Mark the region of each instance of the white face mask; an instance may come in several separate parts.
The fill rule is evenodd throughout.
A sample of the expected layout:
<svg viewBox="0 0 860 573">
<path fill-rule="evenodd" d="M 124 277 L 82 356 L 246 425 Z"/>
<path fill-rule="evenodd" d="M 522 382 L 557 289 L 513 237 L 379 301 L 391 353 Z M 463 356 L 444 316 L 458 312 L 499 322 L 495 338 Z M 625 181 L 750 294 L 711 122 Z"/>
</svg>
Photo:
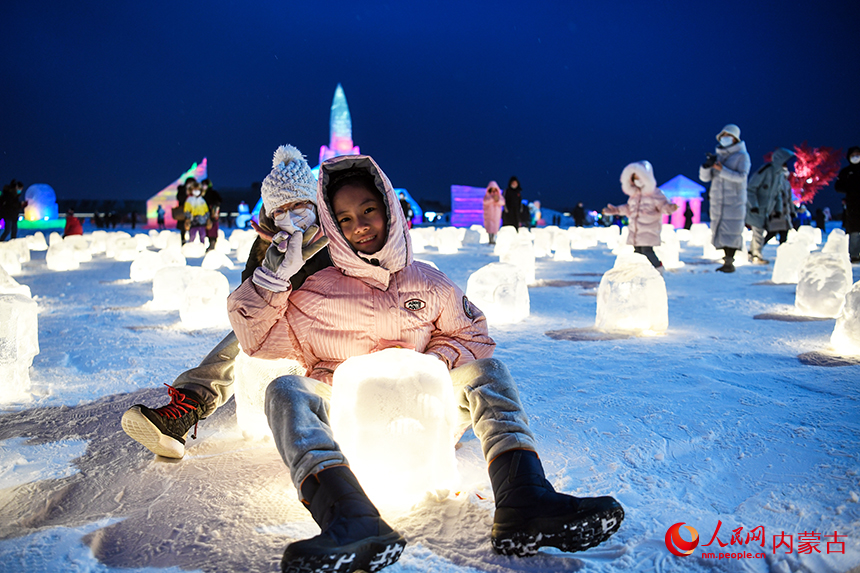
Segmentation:
<svg viewBox="0 0 860 573">
<path fill-rule="evenodd" d="M 291 233 L 297 230 L 305 231 L 316 222 L 316 216 L 313 206 L 303 205 L 286 212 L 279 212 L 273 217 L 275 224 L 280 230 Z"/>
<path fill-rule="evenodd" d="M 719 142 L 723 147 L 729 147 L 734 144 L 734 138 L 731 136 L 724 136 L 720 137 Z"/>
<path fill-rule="evenodd" d="M 199 190 L 194 190 L 192 193 L 192 195 L 196 197 L 201 195 L 201 191 Z"/>
<path fill-rule="evenodd" d="M 850 163 L 855 164 L 856 164 L 860 163 L 860 156 L 856 155 L 854 155 L 850 157 Z"/>
</svg>

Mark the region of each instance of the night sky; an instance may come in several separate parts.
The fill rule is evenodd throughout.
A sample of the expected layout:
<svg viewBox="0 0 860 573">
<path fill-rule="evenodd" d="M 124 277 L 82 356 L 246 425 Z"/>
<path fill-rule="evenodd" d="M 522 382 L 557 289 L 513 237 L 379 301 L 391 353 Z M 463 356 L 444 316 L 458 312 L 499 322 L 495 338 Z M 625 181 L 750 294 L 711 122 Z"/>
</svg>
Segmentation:
<svg viewBox="0 0 860 573">
<path fill-rule="evenodd" d="M 628 162 L 649 159 L 660 184 L 681 173 L 695 180 L 705 152 L 714 150 L 716 133 L 727 123 L 739 124 L 755 170 L 771 148 L 802 143 L 846 149 L 860 143 L 857 4 L 853 2 L 389 2 L 26 2 L 9 0 L 0 7 L 2 34 L 0 109 L 0 180 L 51 184 L 60 199 L 147 199 L 205 156 L 215 187 L 248 187 L 268 174 L 274 149 L 285 142 L 299 147 L 315 167 L 321 145 L 328 144 L 330 107 L 336 84 L 342 83 L 351 111 L 355 144 L 375 158 L 397 187 L 406 187 L 416 199 L 449 202 L 451 184 L 484 186 L 493 178 L 504 188 L 511 174 L 520 178 L 524 199 L 540 199 L 544 207 L 567 209 L 581 199 L 589 209 L 625 201 L 617 177 Z M 830 187 L 820 192 L 813 205 L 839 210 L 839 195 Z"/>
</svg>

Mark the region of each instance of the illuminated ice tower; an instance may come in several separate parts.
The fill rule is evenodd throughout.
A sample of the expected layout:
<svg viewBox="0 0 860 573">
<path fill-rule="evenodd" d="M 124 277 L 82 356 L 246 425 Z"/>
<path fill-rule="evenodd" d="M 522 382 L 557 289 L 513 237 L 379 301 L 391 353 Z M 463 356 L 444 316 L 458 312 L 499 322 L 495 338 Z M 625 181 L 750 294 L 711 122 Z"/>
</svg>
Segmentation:
<svg viewBox="0 0 860 573">
<path fill-rule="evenodd" d="M 334 157 L 345 155 L 356 155 L 360 153 L 359 147 L 353 145 L 351 119 L 347 101 L 340 82 L 336 88 L 331 108 L 330 123 L 330 141 L 329 146 L 321 145 L 319 163 Z"/>
</svg>

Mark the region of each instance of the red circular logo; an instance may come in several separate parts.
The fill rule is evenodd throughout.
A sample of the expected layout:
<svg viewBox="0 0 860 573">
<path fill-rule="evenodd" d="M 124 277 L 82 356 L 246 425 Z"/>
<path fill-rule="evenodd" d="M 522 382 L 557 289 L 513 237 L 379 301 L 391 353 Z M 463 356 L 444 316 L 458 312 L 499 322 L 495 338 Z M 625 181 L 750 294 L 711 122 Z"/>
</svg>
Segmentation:
<svg viewBox="0 0 860 573">
<path fill-rule="evenodd" d="M 665 543 L 670 552 L 677 556 L 686 556 L 692 554 L 699 542 L 699 536 L 697 530 L 690 526 L 685 526 L 683 521 L 673 525 L 667 530 L 665 538 Z M 688 542 L 682 539 L 679 532 L 681 526 L 683 526 L 691 533 L 692 540 Z"/>
</svg>

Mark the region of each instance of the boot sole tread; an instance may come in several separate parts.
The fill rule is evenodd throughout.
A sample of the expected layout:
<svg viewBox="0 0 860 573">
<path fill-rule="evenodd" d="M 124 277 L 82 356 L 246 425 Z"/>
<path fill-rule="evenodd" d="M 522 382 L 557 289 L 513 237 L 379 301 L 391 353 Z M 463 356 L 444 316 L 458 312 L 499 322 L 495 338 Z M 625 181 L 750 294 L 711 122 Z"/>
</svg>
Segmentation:
<svg viewBox="0 0 860 573">
<path fill-rule="evenodd" d="M 550 527 L 541 527 L 540 519 L 533 520 L 517 531 L 503 533 L 495 525 L 491 539 L 494 550 L 503 555 L 514 555 L 522 557 L 535 555 L 542 546 L 554 547 L 566 552 L 581 551 L 600 544 L 617 531 L 624 517 L 624 510 L 620 506 L 599 512 L 583 518 L 569 521 L 559 527 L 557 523 Z"/>
<path fill-rule="evenodd" d="M 370 542 L 359 543 L 357 547 L 346 546 L 330 553 L 293 556 L 289 554 L 289 546 L 285 553 L 282 563 L 282 573 L 353 573 L 359 571 L 375 572 L 396 562 L 400 557 L 406 546 L 406 542 L 400 534 L 394 533 L 377 538 Z"/>
<path fill-rule="evenodd" d="M 162 433 L 140 410 L 137 406 L 133 406 L 123 414 L 121 424 L 125 433 L 155 454 L 166 458 L 180 459 L 184 457 L 185 445 L 169 436 Z"/>
</svg>

